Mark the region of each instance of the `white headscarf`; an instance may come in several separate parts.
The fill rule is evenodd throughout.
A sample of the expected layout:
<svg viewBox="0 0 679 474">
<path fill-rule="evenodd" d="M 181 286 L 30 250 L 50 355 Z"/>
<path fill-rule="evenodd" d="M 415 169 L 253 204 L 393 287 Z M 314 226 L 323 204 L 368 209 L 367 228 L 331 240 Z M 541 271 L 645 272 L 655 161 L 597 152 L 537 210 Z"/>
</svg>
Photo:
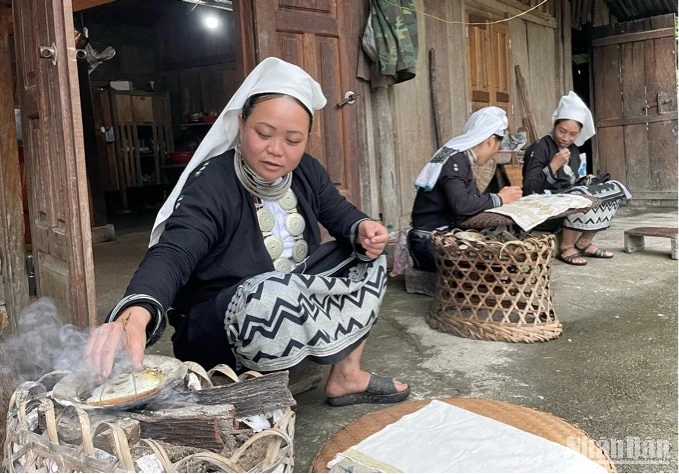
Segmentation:
<svg viewBox="0 0 679 474">
<path fill-rule="evenodd" d="M 552 117 L 552 124 L 561 119 L 575 120 L 583 125 L 578 136 L 575 141 L 576 146 L 581 146 L 590 138 L 595 135 L 596 131 L 592 114 L 586 105 L 573 91 L 569 91 L 568 95 L 562 97 Z"/>
<path fill-rule="evenodd" d="M 433 188 L 437 181 L 443 166 L 449 157 L 455 153 L 468 150 L 481 143 L 493 135 L 504 136 L 508 123 L 506 112 L 499 107 L 489 106 L 480 109 L 472 114 L 463 129 L 462 134 L 451 139 L 438 150 L 424 167 L 415 181 L 415 187 L 429 191 Z"/>
<path fill-rule="evenodd" d="M 165 227 L 165 223 L 174 210 L 176 201 L 190 174 L 201 164 L 208 159 L 221 154 L 234 147 L 238 142 L 238 132 L 239 128 L 238 117 L 246 100 L 253 95 L 263 93 L 281 93 L 297 98 L 311 113 L 324 107 L 326 103 L 321 87 L 309 74 L 297 66 L 274 57 L 268 57 L 255 67 L 232 97 L 201 143 L 179 179 L 172 192 L 160 210 L 156 218 L 151 235 L 149 246 L 156 245 Z"/>
</svg>

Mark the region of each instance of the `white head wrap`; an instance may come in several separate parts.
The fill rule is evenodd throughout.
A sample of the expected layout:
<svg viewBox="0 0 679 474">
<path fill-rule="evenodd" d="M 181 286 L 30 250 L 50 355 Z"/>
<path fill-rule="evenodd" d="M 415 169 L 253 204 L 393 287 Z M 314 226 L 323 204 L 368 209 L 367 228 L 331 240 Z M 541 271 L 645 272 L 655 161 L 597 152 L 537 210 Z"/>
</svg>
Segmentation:
<svg viewBox="0 0 679 474">
<path fill-rule="evenodd" d="M 463 129 L 462 134 L 451 139 L 438 150 L 424 167 L 415 181 L 415 187 L 430 191 L 434 186 L 447 159 L 455 153 L 468 150 L 481 143 L 493 135 L 504 136 L 508 123 L 506 112 L 499 107 L 489 106 L 480 109 L 472 114 Z"/>
<path fill-rule="evenodd" d="M 595 135 L 596 131 L 592 114 L 586 105 L 573 91 L 569 91 L 568 95 L 562 97 L 552 117 L 552 124 L 561 119 L 575 120 L 583 125 L 578 136 L 575 141 L 576 146 L 581 146 L 590 138 Z"/>
<path fill-rule="evenodd" d="M 299 100 L 311 113 L 324 107 L 326 103 L 321 87 L 309 74 L 297 66 L 274 57 L 268 57 L 256 66 L 232 97 L 201 143 L 179 179 L 172 192 L 157 215 L 151 235 L 149 246 L 156 245 L 163 231 L 167 220 L 172 213 L 177 199 L 189 176 L 198 166 L 208 159 L 221 154 L 234 147 L 238 142 L 238 132 L 239 128 L 238 117 L 246 100 L 251 96 L 262 93 L 279 93 L 291 96 Z"/>
</svg>

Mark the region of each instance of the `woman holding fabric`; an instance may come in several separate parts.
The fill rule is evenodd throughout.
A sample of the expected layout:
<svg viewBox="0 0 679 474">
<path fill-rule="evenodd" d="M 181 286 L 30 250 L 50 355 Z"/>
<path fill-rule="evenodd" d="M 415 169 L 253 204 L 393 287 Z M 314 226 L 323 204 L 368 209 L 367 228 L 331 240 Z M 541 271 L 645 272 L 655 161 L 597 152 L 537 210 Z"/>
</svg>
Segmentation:
<svg viewBox="0 0 679 474">
<path fill-rule="evenodd" d="M 578 148 L 596 133 L 593 119 L 590 111 L 581 99 L 572 91 L 567 95 L 562 97 L 552 117 L 553 125 L 552 132 L 528 147 L 525 153 L 523 169 L 523 192 L 525 196 L 534 193 L 571 193 L 591 195 L 599 199 L 602 204 L 598 207 L 582 213 L 570 215 L 563 220 L 546 225 L 538 226 L 536 230 L 557 231 L 562 224 L 563 228 L 560 248 L 556 258 L 572 265 L 586 265 L 587 261 L 584 257 L 601 258 L 613 258 L 613 253 L 599 248 L 592 242 L 597 232 L 608 228 L 623 198 L 630 200 L 631 196 L 625 186 L 606 177 L 585 176 L 584 165 L 581 161 Z"/>
<path fill-rule="evenodd" d="M 431 231 L 436 230 L 446 230 L 454 228 L 461 220 L 495 207 L 518 200 L 521 196 L 521 188 L 517 186 L 508 186 L 496 193 L 481 193 L 476 186 L 472 170 L 472 162 L 482 167 L 498 152 L 508 124 L 505 110 L 493 106 L 483 108 L 472 114 L 465 126 L 461 135 L 451 139 L 436 152 L 420 173 L 414 185 L 418 189 L 411 216 L 412 228 L 408 235 L 408 247 L 416 268 L 431 272 L 436 271 Z"/>
<path fill-rule="evenodd" d="M 338 193 L 325 169 L 314 158 L 304 153 L 311 129 L 313 114 L 327 103 L 318 83 L 300 68 L 276 58 L 266 58 L 251 72 L 209 131 L 156 219 L 147 253 L 118 305 L 91 337 L 85 353 L 86 364 L 99 380 L 109 377 L 119 343 L 126 348 L 135 367 L 141 367 L 144 347 L 158 340 L 166 324 L 168 307 L 173 306 L 170 321 L 176 331 L 172 338 L 175 355 L 182 360 L 192 360 L 208 368 L 224 362 L 236 370 L 274 371 L 293 368 L 307 361 L 333 365 L 325 389 L 330 405 L 339 406 L 360 403 L 391 403 L 406 399 L 410 390 L 407 385 L 363 371 L 359 363 L 368 333 L 375 321 L 386 289 L 386 258 L 381 255 L 389 236 L 385 228 L 358 210 Z M 321 246 L 320 222 L 336 240 Z"/>
</svg>

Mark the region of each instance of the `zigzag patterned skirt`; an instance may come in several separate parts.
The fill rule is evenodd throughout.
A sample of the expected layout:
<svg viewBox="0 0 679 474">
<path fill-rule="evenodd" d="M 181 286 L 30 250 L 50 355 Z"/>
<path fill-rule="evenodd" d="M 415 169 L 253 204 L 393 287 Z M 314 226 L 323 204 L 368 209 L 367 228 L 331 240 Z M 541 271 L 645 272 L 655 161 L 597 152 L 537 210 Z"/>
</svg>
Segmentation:
<svg viewBox="0 0 679 474">
<path fill-rule="evenodd" d="M 224 324 L 230 345 L 239 365 L 259 371 L 271 371 L 291 368 L 307 360 L 322 364 L 333 364 L 345 358 L 366 338 L 377 317 L 386 289 L 386 256 L 381 256 L 373 261 L 361 261 L 333 242 L 322 245 L 292 273 L 271 272 L 247 279 L 236 288 L 225 313 Z"/>
<path fill-rule="evenodd" d="M 601 203 L 597 208 L 591 209 L 583 213 L 573 214 L 565 218 L 563 225 L 566 228 L 576 230 L 582 232 L 596 232 L 609 228 L 622 199 L 630 199 L 631 195 L 623 184 L 615 180 L 611 180 L 604 183 L 587 186 L 576 186 L 568 189 L 563 193 L 582 194 L 593 196 L 599 199 Z"/>
</svg>

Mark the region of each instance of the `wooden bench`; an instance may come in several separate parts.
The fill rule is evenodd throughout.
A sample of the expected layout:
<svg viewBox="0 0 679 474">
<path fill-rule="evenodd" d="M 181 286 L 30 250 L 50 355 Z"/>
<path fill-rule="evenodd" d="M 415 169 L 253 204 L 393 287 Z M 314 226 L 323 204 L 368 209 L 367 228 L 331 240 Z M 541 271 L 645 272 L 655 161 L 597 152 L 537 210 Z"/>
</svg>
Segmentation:
<svg viewBox="0 0 679 474">
<path fill-rule="evenodd" d="M 671 241 L 671 259 L 677 260 L 678 256 L 677 247 L 677 227 L 640 227 L 627 230 L 624 233 L 624 252 L 631 253 L 645 249 L 644 237 L 652 237 L 669 238 Z"/>
</svg>

